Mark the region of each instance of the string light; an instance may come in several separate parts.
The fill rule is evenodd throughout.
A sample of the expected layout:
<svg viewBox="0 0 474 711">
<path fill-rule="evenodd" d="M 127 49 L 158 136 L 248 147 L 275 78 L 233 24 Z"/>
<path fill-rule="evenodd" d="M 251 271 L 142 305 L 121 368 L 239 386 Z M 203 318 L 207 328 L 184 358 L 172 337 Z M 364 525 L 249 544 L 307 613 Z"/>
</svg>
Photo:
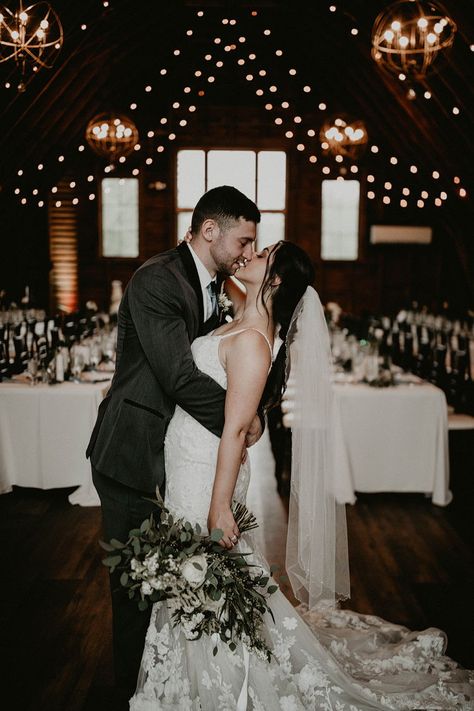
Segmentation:
<svg viewBox="0 0 474 711">
<path fill-rule="evenodd" d="M 224 46 L 222 38 L 216 37 L 212 39 L 222 53 L 224 51 L 228 52 L 236 48 L 236 44 L 229 44 Z M 176 116 L 175 123 L 169 128 L 173 128 L 177 125 L 184 128 L 187 124 L 187 120 Z M 358 173 L 358 168 L 355 164 L 347 168 L 340 168 L 340 173 L 349 171 L 354 174 Z M 399 161 L 396 156 L 385 155 L 384 157 L 393 166 L 398 165 Z M 312 90 L 309 85 L 299 86 L 299 91 L 303 93 L 308 93 Z M 291 67 L 287 69 L 289 75 L 293 78 L 297 76 L 297 68 Z M 271 84 L 267 91 L 275 94 L 279 91 L 277 85 Z M 305 132 L 309 138 L 313 138 L 317 135 L 315 129 L 310 129 Z M 258 70 L 259 76 L 264 77 L 271 74 L 263 68 Z M 190 28 L 187 30 L 183 30 L 188 38 L 194 37 L 194 31 Z M 295 146 L 297 150 L 301 151 L 305 150 L 305 144 L 295 142 Z M 300 124 L 304 121 L 301 116 L 295 116 L 292 121 L 296 124 Z M 182 88 L 183 94 L 189 94 L 193 91 L 190 86 L 186 86 Z M 319 111 L 325 111 L 327 107 L 326 103 L 322 101 L 318 105 Z M 260 88 L 255 91 L 256 95 L 260 97 L 264 96 L 265 92 L 263 88 Z M 317 163 L 317 158 L 314 154 L 307 158 L 311 164 Z M 153 86 L 149 84 L 143 87 L 145 93 L 151 93 Z M 379 147 L 374 144 L 371 148 L 371 152 L 374 154 L 379 154 Z M 285 138 L 295 138 L 293 131 L 285 131 Z M 328 166 L 323 166 L 322 171 L 323 175 L 328 175 L 331 170 Z M 245 64 L 244 58 L 235 59 L 238 66 L 241 67 Z M 276 125 L 282 126 L 283 122 L 282 117 L 277 117 L 274 121 Z M 224 63 L 221 59 L 215 61 L 216 68 L 222 68 Z M 176 135 L 173 131 L 168 134 L 168 140 L 172 141 L 176 139 Z M 202 77 L 202 72 L 199 68 L 192 73 L 198 78 Z M 192 113 L 197 110 L 195 105 L 187 107 L 182 107 Z M 283 51 L 280 49 L 275 49 L 275 54 L 278 58 L 283 56 Z M 432 173 L 432 178 L 437 180 L 440 176 L 438 171 L 434 170 Z M 165 76 L 168 71 L 166 67 L 162 67 L 160 71 L 160 76 Z M 179 57 L 182 51 L 176 48 L 173 52 L 174 57 Z M 459 196 L 463 197 L 467 194 L 463 188 L 458 189 Z M 272 110 L 274 106 L 270 103 L 265 103 L 265 110 Z M 159 154 L 165 150 L 165 146 L 154 147 Z M 288 101 L 281 102 L 281 107 L 287 109 L 290 105 Z M 256 57 L 255 53 L 251 52 L 248 56 L 249 60 L 254 61 Z M 213 83 L 216 79 L 212 75 L 206 79 L 208 83 Z M 208 53 L 203 57 L 207 61 L 212 60 L 212 54 Z M 148 131 L 147 136 L 151 139 L 155 137 L 155 132 Z M 247 38 L 241 36 L 237 39 L 242 44 L 246 42 Z M 418 169 L 414 166 L 410 166 L 410 173 L 416 173 Z M 367 176 L 367 182 L 375 182 L 375 177 L 372 175 L 371 177 Z M 130 106 L 131 110 L 135 110 L 138 104 L 134 101 Z M 161 120 L 162 125 L 167 124 L 168 120 L 164 116 Z M 149 157 L 144 157 L 145 162 L 148 166 L 153 161 L 149 161 Z M 200 96 L 204 96 L 205 92 L 201 89 L 196 93 Z M 431 98 L 431 93 L 427 91 L 424 94 L 425 98 Z M 236 20 L 230 21 L 228 20 L 226 24 L 236 25 Z M 357 33 L 357 28 L 352 28 L 351 32 L 355 36 Z M 428 195 L 428 191 L 422 190 L 420 196 Z M 179 108 L 179 102 L 174 102 L 173 108 Z M 453 113 L 459 112 L 459 107 L 453 107 Z M 196 17 L 202 17 L 204 13 L 199 11 Z M 38 164 L 38 170 L 43 170 L 43 164 Z M 139 170 L 135 168 L 131 174 L 138 174 Z M 63 157 L 58 157 L 58 161 L 62 162 L 66 159 Z M 82 152 L 85 146 L 81 146 L 76 149 Z M 271 33 L 269 30 L 263 33 L 268 37 Z M 458 177 L 453 183 L 459 184 L 460 180 Z M 254 18 L 257 14 L 257 12 L 251 13 Z M 335 6 L 331 6 L 334 10 L 333 11 L 337 10 Z M 388 180 L 385 184 L 387 190 Z M 342 162 L 342 160 L 337 160 L 337 162 Z M 22 175 L 23 171 L 18 174 Z"/>
</svg>

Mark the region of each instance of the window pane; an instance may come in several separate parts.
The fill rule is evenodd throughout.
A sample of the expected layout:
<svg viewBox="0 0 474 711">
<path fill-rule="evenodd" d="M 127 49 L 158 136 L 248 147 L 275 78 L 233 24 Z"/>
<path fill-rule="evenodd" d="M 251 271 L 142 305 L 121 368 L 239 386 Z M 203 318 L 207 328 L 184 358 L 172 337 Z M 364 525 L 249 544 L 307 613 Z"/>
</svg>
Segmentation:
<svg viewBox="0 0 474 711">
<path fill-rule="evenodd" d="M 177 241 L 183 239 L 187 231 L 191 224 L 192 211 L 181 211 L 183 212 L 178 212 L 177 217 Z"/>
<path fill-rule="evenodd" d="M 344 260 L 356 260 L 358 255 L 359 203 L 360 181 L 350 180 L 339 181 L 335 180 L 322 180 L 322 220 L 321 255 L 323 259 Z"/>
<path fill-rule="evenodd" d="M 102 254 L 106 257 L 139 257 L 139 225 L 138 202 L 138 178 L 107 178 L 102 180 L 101 188 L 102 192 Z"/>
<path fill-rule="evenodd" d="M 262 213 L 260 222 L 257 227 L 257 250 L 260 250 L 267 246 L 271 245 L 285 238 L 285 216 L 281 213 Z"/>
<path fill-rule="evenodd" d="M 193 209 L 198 200 L 205 193 L 205 153 L 201 150 L 183 150 L 178 152 L 177 159 L 177 207 Z"/>
<path fill-rule="evenodd" d="M 208 152 L 208 173 L 207 190 L 222 185 L 231 185 L 243 192 L 246 196 L 255 201 L 255 186 L 256 156 L 255 151 L 216 150 Z"/>
<path fill-rule="evenodd" d="M 258 190 L 257 203 L 260 210 L 281 210 L 285 209 L 286 177 L 286 154 L 281 151 L 262 151 L 258 153 Z"/>
</svg>

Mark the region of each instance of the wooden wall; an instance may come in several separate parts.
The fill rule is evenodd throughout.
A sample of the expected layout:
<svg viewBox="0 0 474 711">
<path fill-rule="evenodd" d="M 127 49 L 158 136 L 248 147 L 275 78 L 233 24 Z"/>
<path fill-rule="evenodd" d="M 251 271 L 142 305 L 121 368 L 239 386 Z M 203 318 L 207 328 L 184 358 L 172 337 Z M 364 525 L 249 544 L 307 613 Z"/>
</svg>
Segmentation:
<svg viewBox="0 0 474 711">
<path fill-rule="evenodd" d="M 293 144 L 285 143 L 280 130 L 271 127 L 262 108 L 214 106 L 200 111 L 193 121 L 192 132 L 179 134 L 179 140 L 162 154 L 157 154 L 153 166 L 141 166 L 140 183 L 140 257 L 136 259 L 106 259 L 99 256 L 98 199 L 91 201 L 83 194 L 77 207 L 79 292 L 79 304 L 93 298 L 102 308 L 108 306 L 112 280 L 119 279 L 125 284 L 135 269 L 151 255 L 174 246 L 175 223 L 174 218 L 175 157 L 177 149 L 187 147 L 274 149 L 288 150 L 287 238 L 297 242 L 307 250 L 315 262 L 317 273 L 317 286 L 323 301 L 338 301 L 345 311 L 358 315 L 364 312 L 393 312 L 415 300 L 437 310 L 445 300 L 456 310 L 465 310 L 470 304 L 468 227 L 463 227 L 461 216 L 452 219 L 446 212 L 448 208 L 402 209 L 366 199 L 365 171 L 363 162 L 358 177 L 362 180 L 361 193 L 360 255 L 357 262 L 322 262 L 320 258 L 320 185 L 322 177 L 319 164 L 309 164 L 307 153 L 297 152 Z M 44 210 L 12 206 L 4 199 L 3 203 L 9 218 L 1 227 L 2 253 L 5 240 L 10 244 L 6 252 L 10 264 L 16 264 L 16 274 L 3 263 L 0 275 L 0 289 L 5 283 L 11 292 L 20 291 L 33 270 L 40 283 L 36 291 L 39 299 L 48 293 L 47 231 Z M 369 228 L 374 224 L 432 225 L 434 237 L 432 245 L 369 245 Z M 167 188 L 159 192 L 148 186 L 157 180 L 166 183 Z M 102 166 L 94 165 L 91 154 L 91 170 L 102 176 Z M 4 224 L 15 225 L 14 237 L 3 229 Z"/>
</svg>

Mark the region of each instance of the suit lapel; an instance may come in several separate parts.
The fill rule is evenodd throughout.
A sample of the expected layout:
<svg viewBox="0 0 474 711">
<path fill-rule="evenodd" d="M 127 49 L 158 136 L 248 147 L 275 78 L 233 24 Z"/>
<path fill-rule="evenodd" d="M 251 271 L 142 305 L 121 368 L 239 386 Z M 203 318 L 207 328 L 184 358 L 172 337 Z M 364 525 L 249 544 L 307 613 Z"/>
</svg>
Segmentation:
<svg viewBox="0 0 474 711">
<path fill-rule="evenodd" d="M 182 242 L 177 248 L 178 251 L 183 263 L 187 277 L 196 294 L 198 306 L 200 329 L 202 329 L 202 325 L 204 320 L 203 299 L 202 291 L 198 273 L 196 267 L 195 263 L 186 242 Z"/>
</svg>

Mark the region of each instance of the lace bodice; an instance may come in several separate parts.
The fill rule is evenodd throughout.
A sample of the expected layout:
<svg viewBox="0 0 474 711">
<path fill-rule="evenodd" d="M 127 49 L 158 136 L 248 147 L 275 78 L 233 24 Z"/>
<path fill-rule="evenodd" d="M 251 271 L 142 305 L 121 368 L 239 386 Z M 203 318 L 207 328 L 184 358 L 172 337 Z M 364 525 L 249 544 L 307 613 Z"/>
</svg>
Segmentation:
<svg viewBox="0 0 474 711">
<path fill-rule="evenodd" d="M 197 338 L 192 344 L 191 348 L 194 360 L 199 369 L 211 377 L 225 389 L 227 386 L 227 374 L 219 359 L 219 346 L 223 336 L 219 335 L 208 334 Z"/>
</svg>

